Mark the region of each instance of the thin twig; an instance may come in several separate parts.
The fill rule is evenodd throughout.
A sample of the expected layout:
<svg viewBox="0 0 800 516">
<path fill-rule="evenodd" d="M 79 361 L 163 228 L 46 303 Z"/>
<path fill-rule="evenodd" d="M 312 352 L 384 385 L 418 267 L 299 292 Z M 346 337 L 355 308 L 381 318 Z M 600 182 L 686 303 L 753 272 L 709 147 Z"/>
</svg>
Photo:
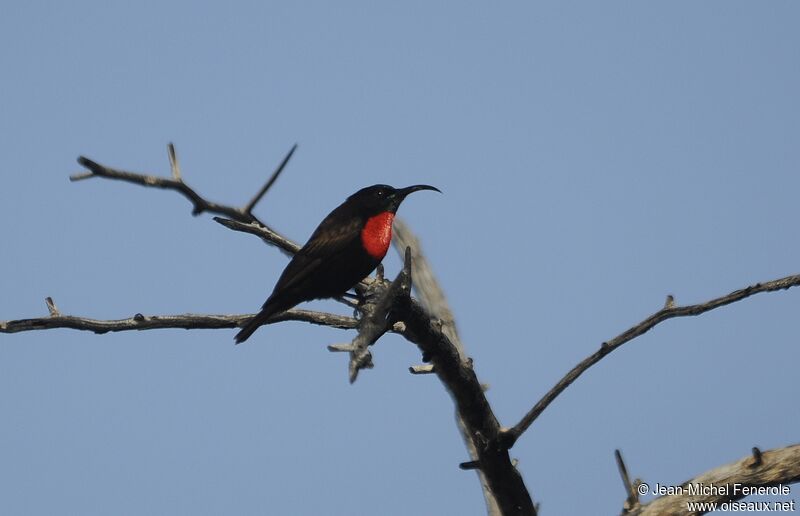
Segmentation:
<svg viewBox="0 0 800 516">
<path fill-rule="evenodd" d="M 172 174 L 172 178 L 176 181 L 182 181 L 181 174 L 180 166 L 177 157 L 174 145 L 173 143 L 168 143 L 168 155 Z"/>
<path fill-rule="evenodd" d="M 281 174 L 288 162 L 297 148 L 297 144 L 295 143 L 279 165 L 268 180 L 244 208 L 243 211 L 252 216 L 252 211 L 256 205 L 272 186 Z"/>
<path fill-rule="evenodd" d="M 212 218 L 214 221 L 232 230 L 252 234 L 259 237 L 266 243 L 277 247 L 288 256 L 295 254 L 300 248 L 298 244 L 284 237 L 270 228 L 258 222 L 244 222 L 217 216 Z"/>
<path fill-rule="evenodd" d="M 48 310 L 49 313 L 51 317 L 57 317 L 61 315 L 52 297 L 47 296 L 45 300 Z"/>
<path fill-rule="evenodd" d="M 503 432 L 503 440 L 509 448 L 514 444 L 555 398 L 588 369 L 617 348 L 635 338 L 645 333 L 658 324 L 669 319 L 678 317 L 695 316 L 709 311 L 741 300 L 758 293 L 782 290 L 800 285 L 800 275 L 794 275 L 775 280 L 756 284 L 704 303 L 685 306 L 668 305 L 609 341 L 603 342 L 598 350 L 586 358 L 573 368 L 513 427 Z"/>
<path fill-rule="evenodd" d="M 634 485 L 630 480 L 626 465 L 619 449 L 615 449 L 615 458 L 622 481 L 626 491 L 626 500 L 623 506 L 626 512 L 629 511 L 638 505 L 639 501 L 637 492 Z"/>
</svg>

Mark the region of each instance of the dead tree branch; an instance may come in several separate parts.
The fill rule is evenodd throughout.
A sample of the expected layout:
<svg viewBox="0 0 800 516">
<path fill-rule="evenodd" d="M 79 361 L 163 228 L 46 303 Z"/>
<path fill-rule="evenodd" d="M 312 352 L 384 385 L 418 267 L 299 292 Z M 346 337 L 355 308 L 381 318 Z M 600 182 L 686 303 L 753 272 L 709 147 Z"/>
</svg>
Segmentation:
<svg viewBox="0 0 800 516">
<path fill-rule="evenodd" d="M 101 177 L 119 180 L 148 187 L 177 191 L 193 204 L 192 215 L 199 215 L 206 211 L 225 215 L 238 220 L 249 219 L 242 210 L 206 200 L 198 194 L 181 179 L 163 178 L 151 175 L 147 175 L 116 169 L 102 165 L 88 158 L 82 156 L 77 159 L 79 164 L 87 168 L 89 172 L 70 176 L 70 181 L 77 181 L 95 177 Z"/>
<path fill-rule="evenodd" d="M 430 314 L 432 318 L 440 323 L 442 331 L 454 345 L 462 362 L 467 356 L 466 351 L 458 333 L 454 316 L 443 290 L 422 250 L 420 241 L 405 222 L 397 217 L 394 222 L 394 234 L 393 243 L 398 252 L 410 248 L 412 253 L 412 274 L 415 279 L 414 289 L 424 309 Z M 501 514 L 498 504 L 489 486 L 486 476 L 478 467 L 476 471 L 483 491 L 488 516 L 497 516 Z M 456 422 L 469 453 L 472 463 L 479 459 L 478 452 L 471 439 L 465 422 L 456 410 Z M 413 374 L 434 373 L 435 367 L 429 366 L 412 366 L 409 371 Z"/>
<path fill-rule="evenodd" d="M 291 158 L 297 148 L 297 144 L 294 144 L 290 150 L 276 169 L 264 185 L 260 189 L 247 205 L 243 209 L 244 212 L 254 218 L 252 211 L 256 205 L 263 197 L 276 181 Z"/>
<path fill-rule="evenodd" d="M 502 515 L 535 515 L 536 511 L 529 493 L 520 474 L 509 457 L 508 450 L 499 440 L 501 427 L 485 395 L 483 388 L 474 371 L 470 359 L 462 360 L 458 349 L 442 331 L 442 325 L 431 318 L 423 307 L 412 298 L 399 297 L 395 307 L 396 316 L 404 323 L 400 333 L 408 340 L 415 343 L 434 366 L 435 373 L 453 398 L 458 415 L 464 423 L 466 433 L 476 452 L 477 459 L 469 462 L 484 475 L 487 486 Z"/>
<path fill-rule="evenodd" d="M 709 511 L 697 510 L 689 512 L 687 504 L 691 502 L 704 503 L 718 503 L 740 500 L 750 493 L 742 488 L 766 488 L 772 486 L 783 486 L 800 481 L 800 443 L 786 447 L 763 452 L 754 447 L 754 453 L 735 462 L 715 468 L 681 484 L 677 494 L 661 496 L 645 504 L 639 505 L 624 513 L 639 516 L 683 516 L 687 514 L 702 514 Z M 697 488 L 711 488 L 695 495 L 689 490 L 692 485 L 697 493 Z"/>
<path fill-rule="evenodd" d="M 77 160 L 79 164 L 86 168 L 90 171 L 70 176 L 70 181 L 77 181 L 97 177 L 119 180 L 143 186 L 176 191 L 182 195 L 192 203 L 192 215 L 198 216 L 204 212 L 215 213 L 246 224 L 255 222 L 268 229 L 273 233 L 280 235 L 252 214 L 253 209 L 275 182 L 298 146 L 295 144 L 265 184 L 247 205 L 241 208 L 210 201 L 206 199 L 185 183 L 182 178 L 174 146 L 171 142 L 168 146 L 172 178 L 163 178 L 157 176 L 126 171 L 102 165 L 81 155 Z M 287 241 L 284 236 L 280 238 Z"/>
<path fill-rule="evenodd" d="M 426 309 L 431 316 L 441 321 L 442 330 L 456 347 L 463 359 L 465 355 L 465 350 L 458 333 L 454 316 L 443 290 L 422 250 L 421 244 L 419 240 L 407 224 L 401 218 L 396 218 L 394 222 L 393 244 L 402 258 L 406 249 L 411 248 L 412 274 L 415 279 L 414 284 L 414 289 L 422 306 Z"/>
<path fill-rule="evenodd" d="M 51 315 L 47 317 L 0 321 L 0 333 L 15 333 L 28 331 L 64 328 L 94 332 L 98 334 L 134 330 L 171 329 L 216 329 L 240 327 L 255 314 L 233 315 L 193 314 L 171 315 L 155 315 L 149 316 L 138 313 L 126 319 L 110 320 L 102 320 L 66 315 L 54 310 L 55 305 L 50 303 L 53 301 L 49 298 L 48 306 Z M 285 321 L 298 321 L 342 329 L 353 329 L 359 326 L 355 318 L 315 311 L 292 309 L 275 316 L 267 324 Z"/>
<path fill-rule="evenodd" d="M 364 292 L 364 301 L 360 306 L 363 315 L 359 322 L 358 333 L 349 345 L 339 345 L 329 346 L 329 350 L 338 352 L 345 351 L 350 352 L 349 374 L 350 384 L 355 381 L 360 370 L 373 367 L 372 357 L 369 348 L 392 327 L 391 312 L 399 296 L 410 296 L 411 284 L 411 251 L 407 248 L 403 268 L 394 281 L 387 286 L 385 281 L 374 281 Z"/>
<path fill-rule="evenodd" d="M 583 373 L 613 351 L 631 340 L 645 333 L 658 324 L 672 318 L 699 315 L 709 311 L 744 299 L 758 293 L 782 290 L 800 285 L 800 275 L 794 275 L 763 283 L 758 283 L 700 304 L 681 306 L 675 306 L 673 297 L 669 297 L 663 308 L 621 334 L 608 341 L 602 343 L 599 349 L 579 363 L 572 369 L 541 399 L 534 406 L 515 426 L 503 432 L 503 440 L 510 449 L 516 441 L 531 425 L 555 398 L 559 395 Z"/>
<path fill-rule="evenodd" d="M 216 216 L 213 220 L 225 227 L 232 230 L 252 234 L 261 238 L 266 243 L 277 247 L 286 254 L 290 256 L 294 254 L 300 249 L 299 245 L 281 235 L 270 228 L 256 221 L 246 223 L 238 220 L 224 218 Z"/>
<path fill-rule="evenodd" d="M 640 483 L 638 480 L 632 482 L 629 477 L 627 467 L 618 448 L 615 452 L 615 458 L 620 475 L 627 494 L 626 500 L 623 505 L 623 512 L 627 511 L 639 504 L 639 495 L 637 489 Z"/>
</svg>

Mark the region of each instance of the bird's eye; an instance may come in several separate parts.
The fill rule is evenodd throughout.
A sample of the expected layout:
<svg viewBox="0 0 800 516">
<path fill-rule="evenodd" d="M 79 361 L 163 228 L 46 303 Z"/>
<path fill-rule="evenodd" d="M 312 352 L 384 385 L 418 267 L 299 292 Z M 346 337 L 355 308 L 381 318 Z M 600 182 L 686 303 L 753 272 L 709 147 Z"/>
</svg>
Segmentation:
<svg viewBox="0 0 800 516">
<path fill-rule="evenodd" d="M 377 191 L 377 195 L 382 197 L 383 196 L 385 195 L 385 190 L 382 189 Z"/>
</svg>

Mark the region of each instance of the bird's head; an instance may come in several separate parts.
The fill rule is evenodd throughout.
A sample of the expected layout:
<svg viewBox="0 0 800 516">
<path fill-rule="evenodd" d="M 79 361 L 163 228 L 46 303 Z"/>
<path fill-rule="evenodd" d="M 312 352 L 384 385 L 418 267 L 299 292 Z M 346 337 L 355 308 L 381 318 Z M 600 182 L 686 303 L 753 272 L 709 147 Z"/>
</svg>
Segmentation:
<svg viewBox="0 0 800 516">
<path fill-rule="evenodd" d="M 348 201 L 352 202 L 360 208 L 364 214 L 369 216 L 384 212 L 396 213 L 399 206 L 408 195 L 414 192 L 422 190 L 432 190 L 441 193 L 438 188 L 428 185 L 415 185 L 398 189 L 388 185 L 380 184 L 361 189 L 349 197 Z"/>
</svg>

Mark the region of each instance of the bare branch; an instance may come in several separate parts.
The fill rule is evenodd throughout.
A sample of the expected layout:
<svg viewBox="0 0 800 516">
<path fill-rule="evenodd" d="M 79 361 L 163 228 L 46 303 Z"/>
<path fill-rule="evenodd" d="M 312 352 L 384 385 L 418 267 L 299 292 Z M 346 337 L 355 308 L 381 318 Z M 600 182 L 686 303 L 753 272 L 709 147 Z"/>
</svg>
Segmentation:
<svg viewBox="0 0 800 516">
<path fill-rule="evenodd" d="M 91 174 L 78 174 L 70 177 L 71 181 L 76 181 L 96 176 L 123 181 L 144 186 L 176 191 L 180 193 L 193 204 L 192 215 L 198 215 L 206 211 L 224 215 L 234 219 L 248 222 L 253 220 L 239 209 L 205 200 L 183 181 L 169 178 L 164 178 L 120 170 L 104 166 L 85 157 L 78 157 L 78 163 L 90 170 Z"/>
<path fill-rule="evenodd" d="M 490 406 L 483 389 L 473 369 L 471 359 L 462 360 L 459 351 L 442 330 L 442 326 L 434 321 L 420 304 L 411 298 L 399 297 L 394 308 L 396 317 L 405 323 L 402 333 L 407 340 L 416 343 L 423 355 L 432 362 L 436 374 L 454 400 L 458 417 L 468 444 L 477 457 L 467 463 L 475 465 L 482 474 L 481 481 L 485 483 L 485 490 L 491 494 L 489 499 L 496 503 L 497 513 L 505 515 L 536 515 L 536 509 L 521 476 L 510 460 L 507 448 L 499 441 L 501 429 L 497 419 Z"/>
<path fill-rule="evenodd" d="M 0 321 L 0 333 L 10 333 L 61 328 L 89 331 L 100 334 L 110 332 L 175 328 L 180 329 L 215 329 L 240 327 L 255 314 L 231 315 L 206 315 L 202 314 L 160 315 L 146 316 L 138 313 L 128 319 L 101 320 L 57 314 L 47 317 L 4 321 Z M 342 329 L 354 329 L 359 325 L 355 318 L 320 312 L 294 309 L 284 312 L 271 319 L 267 324 L 285 321 L 298 321 Z"/>
<path fill-rule="evenodd" d="M 177 157 L 174 145 L 173 143 L 168 143 L 168 155 L 172 174 L 172 178 L 176 181 L 182 181 L 180 167 Z"/>
<path fill-rule="evenodd" d="M 95 177 L 119 180 L 143 186 L 176 191 L 192 202 L 192 214 L 196 216 L 204 212 L 213 213 L 224 216 L 244 224 L 260 224 L 266 232 L 274 236 L 274 240 L 264 239 L 264 241 L 277 246 L 285 251 L 296 245 L 265 224 L 250 212 L 232 206 L 209 201 L 200 195 L 182 180 L 174 147 L 171 143 L 168 148 L 172 173 L 172 178 L 164 178 L 152 175 L 131 172 L 108 167 L 82 156 L 78 158 L 78 163 L 87 168 L 89 172 L 70 176 L 70 181 L 77 181 Z"/>
<path fill-rule="evenodd" d="M 408 297 L 410 294 L 412 281 L 411 276 L 411 250 L 407 249 L 405 253 L 404 265 L 402 270 L 389 286 L 385 288 L 385 282 L 376 281 L 366 290 L 364 302 L 359 306 L 364 315 L 359 322 L 359 330 L 357 336 L 353 339 L 350 352 L 349 373 L 350 384 L 355 381 L 361 369 L 372 367 L 372 358 L 369 349 L 380 337 L 392 328 L 389 317 L 396 300 L 402 296 Z"/>
<path fill-rule="evenodd" d="M 758 453 L 756 457 L 749 455 L 733 463 L 715 468 L 681 484 L 678 494 L 661 496 L 645 504 L 639 506 L 627 514 L 642 516 L 685 515 L 689 512 L 687 502 L 707 503 L 720 503 L 742 499 L 749 493 L 741 488 L 767 488 L 771 486 L 783 486 L 800 481 L 800 443 L 786 447 Z M 720 489 L 710 489 L 692 494 L 689 490 L 690 486 L 701 487 L 715 486 Z M 706 512 L 698 509 L 691 514 L 702 514 Z M 787 495 L 788 488 L 784 487 Z"/>
<path fill-rule="evenodd" d="M 673 303 L 667 302 L 663 308 L 621 334 L 608 341 L 602 343 L 597 351 L 583 360 L 566 374 L 522 419 L 517 425 L 503 432 L 503 440 L 509 449 L 559 394 L 560 394 L 582 374 L 604 357 L 627 342 L 645 333 L 661 322 L 673 318 L 699 315 L 706 312 L 741 300 L 758 293 L 782 290 L 800 285 L 800 275 L 794 275 L 763 283 L 758 283 L 704 303 L 685 306 L 677 306 Z"/>
<path fill-rule="evenodd" d="M 56 317 L 61 315 L 52 297 L 47 296 L 45 300 L 48 310 L 49 313 L 51 317 Z"/>
<path fill-rule="evenodd" d="M 423 307 L 435 318 L 441 321 L 443 331 L 457 348 L 463 358 L 466 353 L 457 331 L 455 319 L 446 297 L 434 273 L 430 264 L 423 254 L 420 241 L 403 220 L 396 218 L 394 221 L 393 244 L 402 257 L 405 249 L 410 248 L 412 253 L 412 272 L 414 279 L 414 289 Z"/>
<path fill-rule="evenodd" d="M 299 245 L 281 235 L 270 228 L 258 222 L 254 221 L 245 223 L 240 221 L 221 217 L 213 217 L 214 221 L 230 229 L 255 235 L 259 237 L 266 243 L 277 247 L 286 254 L 290 256 L 294 254 L 300 249 Z"/>
<path fill-rule="evenodd" d="M 422 305 L 428 313 L 440 323 L 441 329 L 455 347 L 458 352 L 460 360 L 466 360 L 467 353 L 458 333 L 454 317 L 446 297 L 429 263 L 424 255 L 420 241 L 407 225 L 400 219 L 396 218 L 394 222 L 394 233 L 393 244 L 399 252 L 409 247 L 412 249 L 412 273 L 415 279 L 414 288 Z M 483 471 L 476 469 L 482 487 L 488 515 L 497 516 L 501 515 L 499 507 Z M 457 425 L 473 462 L 478 459 L 478 452 L 468 433 L 467 426 L 457 411 L 456 415 Z M 416 374 L 412 366 L 411 373 Z"/>
<path fill-rule="evenodd" d="M 288 162 L 297 148 L 297 144 L 295 143 L 279 165 L 268 180 L 251 200 L 243 209 L 244 213 L 248 214 L 252 216 L 252 211 L 255 206 L 272 186 L 281 174 Z"/>
<path fill-rule="evenodd" d="M 638 486 L 633 484 L 629 478 L 628 471 L 622 456 L 620 450 L 616 448 L 615 453 L 615 458 L 621 478 L 627 494 L 625 502 L 623 506 L 625 511 L 628 511 L 639 505 L 639 495 L 635 488 Z"/>
</svg>

